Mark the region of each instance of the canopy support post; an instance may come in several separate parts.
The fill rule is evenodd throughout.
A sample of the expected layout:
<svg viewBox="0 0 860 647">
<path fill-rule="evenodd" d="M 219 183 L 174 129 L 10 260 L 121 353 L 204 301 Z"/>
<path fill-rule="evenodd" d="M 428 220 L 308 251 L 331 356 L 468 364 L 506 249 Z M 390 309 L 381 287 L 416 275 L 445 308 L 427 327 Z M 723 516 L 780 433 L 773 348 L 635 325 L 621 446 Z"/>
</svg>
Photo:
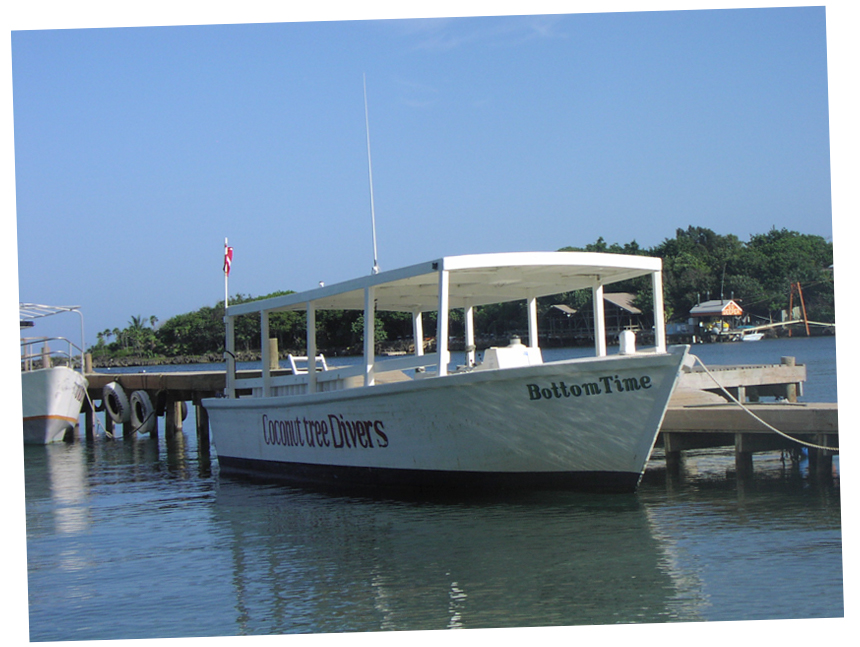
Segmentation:
<svg viewBox="0 0 860 647">
<path fill-rule="evenodd" d="M 316 327 L 315 304 L 312 302 L 307 302 L 307 355 L 308 359 L 307 363 L 308 379 L 308 393 L 316 393 L 317 382 L 316 375 Z"/>
<path fill-rule="evenodd" d="M 606 336 L 604 310 L 603 287 L 601 283 L 592 288 L 593 299 L 594 319 L 595 350 L 598 357 L 606 356 Z"/>
<path fill-rule="evenodd" d="M 474 315 L 474 307 L 470 305 L 465 308 L 465 363 L 467 367 L 475 366 L 476 355 L 475 340 Z"/>
<path fill-rule="evenodd" d="M 375 354 L 375 310 L 374 287 L 369 285 L 364 291 L 365 295 L 364 314 L 364 362 L 365 366 L 364 375 L 364 386 L 372 386 L 375 381 L 374 376 Z"/>
<path fill-rule="evenodd" d="M 424 339 L 423 328 L 422 313 L 419 311 L 415 311 L 412 316 L 413 330 L 414 352 L 415 356 L 424 356 L 424 345 L 423 343 Z"/>
<path fill-rule="evenodd" d="M 654 313 L 655 345 L 655 350 L 662 353 L 666 352 L 666 340 L 664 314 L 662 277 L 661 271 L 652 272 L 653 309 Z"/>
<path fill-rule="evenodd" d="M 271 394 L 271 367 L 269 337 L 269 312 L 265 310 L 261 310 L 261 354 L 262 368 L 263 390 L 263 397 L 269 397 Z"/>
<path fill-rule="evenodd" d="M 449 283 L 449 271 L 440 268 L 439 273 L 439 300 L 437 322 L 437 334 L 438 376 L 443 376 L 447 375 L 447 366 L 449 361 L 448 340 Z"/>
<path fill-rule="evenodd" d="M 528 346 L 532 348 L 539 348 L 538 331 L 537 308 L 537 301 L 535 297 L 531 297 L 527 299 L 528 322 L 529 340 Z"/>
</svg>

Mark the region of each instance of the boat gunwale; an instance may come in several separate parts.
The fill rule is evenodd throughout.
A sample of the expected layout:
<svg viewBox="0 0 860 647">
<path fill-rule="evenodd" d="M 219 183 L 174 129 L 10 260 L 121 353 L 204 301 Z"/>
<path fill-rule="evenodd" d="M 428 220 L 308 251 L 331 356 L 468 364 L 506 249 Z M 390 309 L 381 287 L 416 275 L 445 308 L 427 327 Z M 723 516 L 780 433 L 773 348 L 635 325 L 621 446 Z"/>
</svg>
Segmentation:
<svg viewBox="0 0 860 647">
<path fill-rule="evenodd" d="M 679 356 L 677 368 L 679 372 L 684 361 L 685 352 L 674 352 L 670 350 L 664 353 L 652 352 L 641 352 L 623 355 L 619 354 L 597 357 L 593 356 L 565 359 L 533 365 L 496 369 L 470 370 L 401 381 L 358 386 L 349 388 L 311 393 L 269 396 L 250 396 L 234 398 L 208 398 L 202 400 L 203 406 L 224 409 L 244 408 L 253 409 L 286 406 L 299 406 L 317 404 L 324 402 L 343 401 L 418 391 L 443 388 L 454 388 L 466 385 L 522 379 L 547 373 L 548 369 L 585 364 L 603 365 L 625 360 L 640 364 L 661 364 L 660 360 L 675 356 Z"/>
</svg>

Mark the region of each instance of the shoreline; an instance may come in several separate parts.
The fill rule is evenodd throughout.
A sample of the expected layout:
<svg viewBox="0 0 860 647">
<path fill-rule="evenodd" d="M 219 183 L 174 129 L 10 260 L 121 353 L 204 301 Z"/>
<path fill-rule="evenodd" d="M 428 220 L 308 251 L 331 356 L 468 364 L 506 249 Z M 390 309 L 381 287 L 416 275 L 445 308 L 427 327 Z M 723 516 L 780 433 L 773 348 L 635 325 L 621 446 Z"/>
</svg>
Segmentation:
<svg viewBox="0 0 860 647">
<path fill-rule="evenodd" d="M 224 353 L 211 352 L 201 355 L 185 355 L 170 357 L 142 357 L 136 356 L 114 357 L 92 357 L 92 368 L 117 368 L 199 364 L 215 364 L 224 363 Z M 379 356 L 408 354 L 414 352 L 411 344 L 407 345 L 403 342 L 384 343 L 376 348 Z M 346 348 L 322 349 L 319 352 L 327 357 L 338 357 L 361 356 L 363 353 L 361 348 L 350 347 Z M 258 350 L 236 352 L 236 362 L 258 362 L 262 360 L 262 352 Z M 543 348 L 589 346 L 592 344 L 558 343 L 544 343 Z M 300 356 L 304 355 L 304 350 L 293 349 L 279 352 L 279 359 L 286 360 L 289 355 Z M 509 338 L 494 340 L 485 344 L 481 344 L 478 350 L 484 350 L 491 346 L 508 344 Z M 462 343 L 458 344 L 453 340 L 449 347 L 453 351 L 463 351 Z M 775 337 L 779 339 L 805 339 L 807 335 L 785 336 Z M 744 343 L 727 341 L 725 342 L 705 342 L 704 345 L 710 345 Z M 810 337 L 835 336 L 835 332 L 814 334 Z M 428 352 L 432 352 L 436 342 L 431 342 L 427 347 Z M 669 343 L 689 343 L 681 338 Z M 703 345 L 700 341 L 696 346 Z M 613 347 L 618 344 L 608 344 Z"/>
</svg>

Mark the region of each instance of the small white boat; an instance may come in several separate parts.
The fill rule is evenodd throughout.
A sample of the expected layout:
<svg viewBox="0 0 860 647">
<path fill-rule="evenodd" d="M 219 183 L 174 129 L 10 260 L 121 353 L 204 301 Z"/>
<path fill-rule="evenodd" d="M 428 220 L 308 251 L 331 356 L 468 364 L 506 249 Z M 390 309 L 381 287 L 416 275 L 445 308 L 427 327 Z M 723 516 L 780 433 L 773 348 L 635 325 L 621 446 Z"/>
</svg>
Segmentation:
<svg viewBox="0 0 860 647">
<path fill-rule="evenodd" d="M 752 332 L 748 333 L 743 333 L 741 336 L 741 341 L 749 342 L 756 341 L 760 341 L 764 337 L 764 333 L 760 332 Z"/>
<path fill-rule="evenodd" d="M 226 313 L 227 386 L 225 397 L 204 400 L 221 470 L 294 482 L 351 486 L 443 488 L 543 488 L 597 491 L 634 491 L 640 480 L 681 369 L 692 364 L 687 345 L 666 349 L 660 258 L 577 252 L 537 252 L 448 257 L 309 291 L 230 306 Z M 314 332 L 307 336 L 308 370 L 293 362 L 291 374 L 275 375 L 269 367 L 269 314 L 280 311 L 305 311 L 310 331 L 315 331 L 316 311 L 353 309 L 364 311 L 364 361 L 360 367 L 334 368 L 318 357 Z M 596 357 L 544 362 L 538 343 L 537 298 L 582 289 L 593 291 Z M 607 355 L 602 286 L 644 275 L 652 276 L 655 320 L 655 348 L 636 350 L 632 332 L 623 332 L 618 354 Z M 528 342 L 484 350 L 482 363 L 477 361 L 473 312 L 479 306 L 518 300 L 526 302 Z M 374 322 L 376 310 L 412 313 L 415 355 L 382 359 L 374 353 Z M 262 318 L 262 375 L 245 379 L 235 372 L 233 333 L 236 317 L 255 313 Z M 450 368 L 448 314 L 454 307 L 464 309 L 466 365 Z M 422 313 L 437 312 L 436 353 L 424 354 Z"/>
<path fill-rule="evenodd" d="M 71 368 L 75 355 L 83 359 L 83 321 L 81 316 L 81 347 L 77 346 L 64 337 L 21 337 L 21 347 L 23 434 L 25 444 L 49 444 L 66 440 L 77 424 L 88 384 L 83 374 Z M 77 306 L 46 306 L 37 304 L 19 303 L 21 330 L 32 328 L 35 319 L 66 312 L 81 312 Z"/>
</svg>

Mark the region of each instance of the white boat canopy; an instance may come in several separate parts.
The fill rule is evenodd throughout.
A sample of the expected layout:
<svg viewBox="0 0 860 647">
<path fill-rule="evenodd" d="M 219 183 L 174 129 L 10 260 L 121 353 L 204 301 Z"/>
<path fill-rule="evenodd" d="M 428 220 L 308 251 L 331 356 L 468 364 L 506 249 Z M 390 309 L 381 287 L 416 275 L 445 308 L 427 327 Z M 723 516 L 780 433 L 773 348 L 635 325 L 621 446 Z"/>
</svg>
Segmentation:
<svg viewBox="0 0 860 647">
<path fill-rule="evenodd" d="M 449 308 L 461 308 L 540 297 L 613 283 L 661 271 L 661 258 L 582 252 L 529 252 L 455 256 L 393 270 L 303 292 L 228 307 L 229 316 L 261 311 L 304 310 L 308 302 L 313 302 L 316 309 L 365 309 L 365 289 L 373 288 L 377 311 L 424 312 L 439 310 L 439 274 L 447 271 Z"/>
<path fill-rule="evenodd" d="M 65 312 L 80 311 L 80 306 L 53 306 L 29 303 L 19 303 L 19 312 L 20 322 L 31 321 L 38 318 L 45 317 Z"/>
<path fill-rule="evenodd" d="M 307 311 L 309 333 L 315 330 L 315 311 L 320 310 L 364 310 L 365 368 L 365 385 L 373 385 L 374 363 L 374 310 L 412 313 L 416 355 L 423 355 L 421 312 L 447 312 L 453 308 L 465 309 L 466 335 L 467 361 L 474 357 L 473 307 L 522 300 L 528 303 L 529 327 L 529 346 L 537 347 L 537 298 L 583 289 L 592 289 L 594 298 L 595 346 L 598 357 L 606 354 L 605 330 L 602 286 L 651 274 L 654 300 L 656 351 L 666 351 L 663 314 L 661 258 L 588 252 L 518 252 L 444 257 L 440 259 L 306 291 L 229 306 L 226 310 L 228 382 L 235 369 L 233 330 L 235 317 L 259 312 L 262 317 L 261 339 L 264 373 L 268 373 L 268 314 L 280 311 Z M 437 375 L 446 375 L 448 360 L 448 316 L 438 316 L 437 321 Z M 308 334 L 307 358 L 316 358 L 316 334 Z M 311 370 L 312 391 L 314 378 Z"/>
<path fill-rule="evenodd" d="M 80 319 L 80 343 L 79 347 L 63 337 L 45 338 L 22 338 L 22 355 L 31 356 L 28 350 L 23 346 L 32 347 L 35 341 L 42 341 L 46 343 L 51 340 L 61 341 L 69 344 L 69 358 L 73 347 L 79 352 L 81 357 L 80 367 L 83 373 L 84 369 L 84 351 L 85 343 L 83 314 L 79 306 L 56 306 L 19 302 L 19 325 L 20 329 L 33 327 L 35 319 L 41 318 L 63 313 L 72 312 L 77 313 Z"/>
</svg>

